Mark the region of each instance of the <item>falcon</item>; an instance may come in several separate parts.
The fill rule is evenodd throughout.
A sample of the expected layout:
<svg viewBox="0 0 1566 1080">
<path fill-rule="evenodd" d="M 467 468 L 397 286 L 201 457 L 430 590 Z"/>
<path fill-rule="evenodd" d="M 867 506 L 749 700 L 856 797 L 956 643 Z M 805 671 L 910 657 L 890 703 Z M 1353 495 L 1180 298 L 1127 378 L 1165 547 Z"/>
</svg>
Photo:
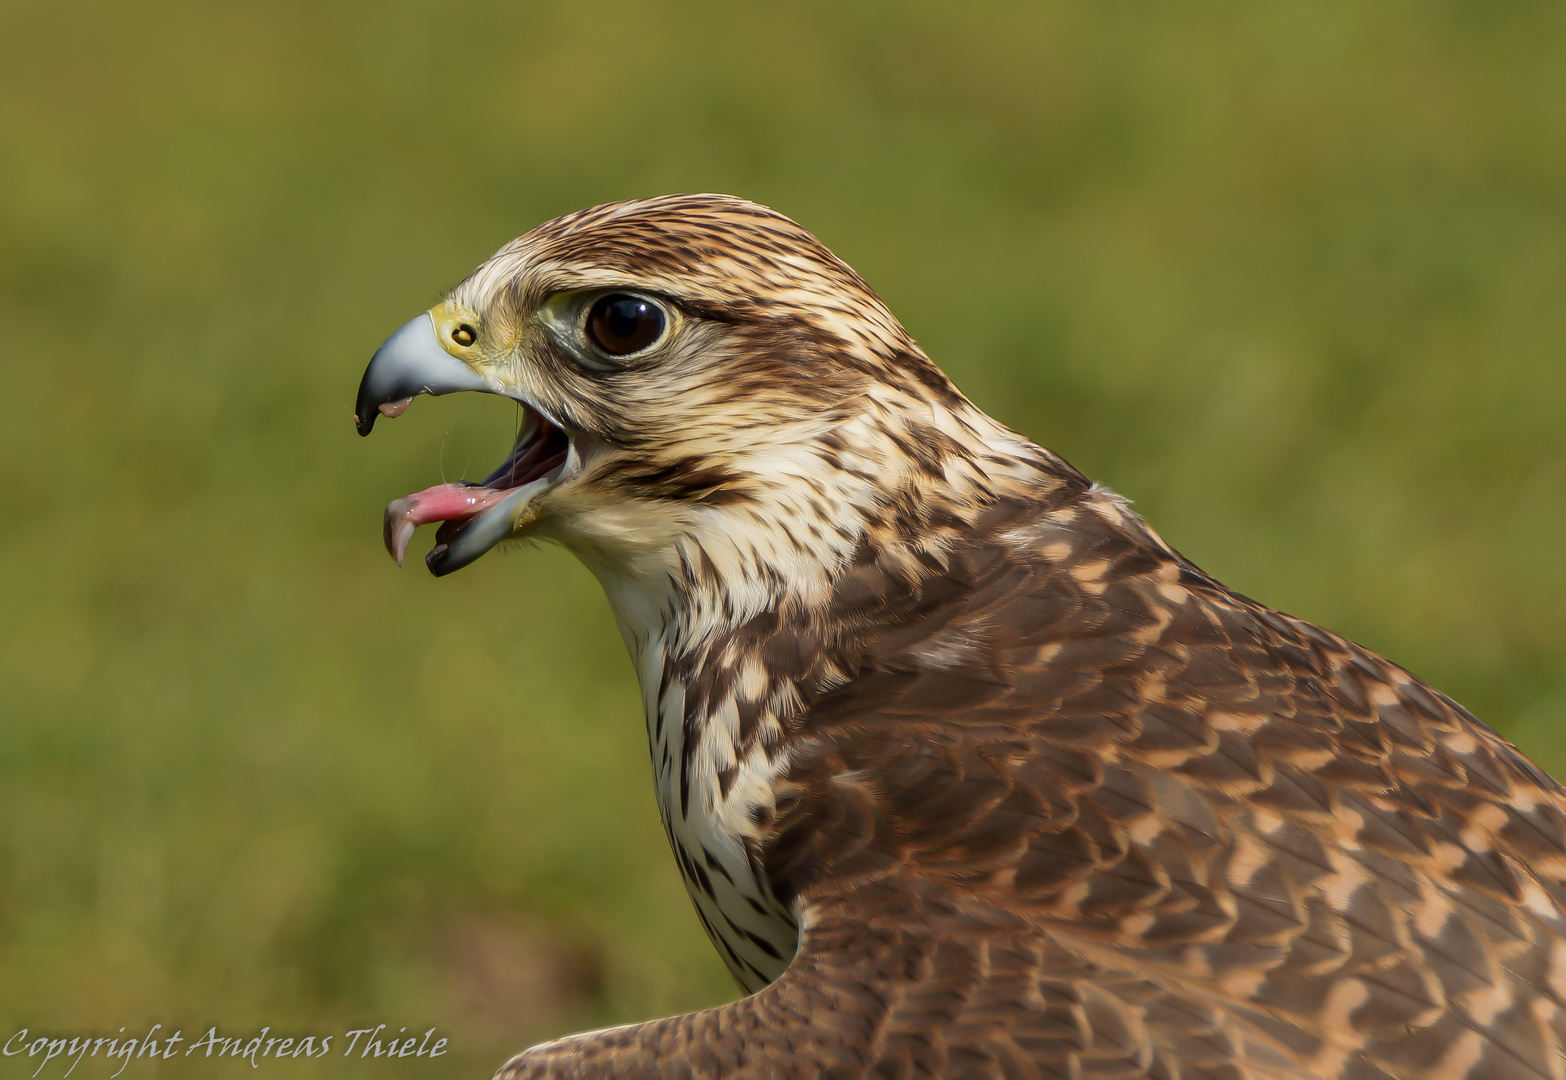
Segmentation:
<svg viewBox="0 0 1566 1080">
<path fill-rule="evenodd" d="M 981 411 L 952 385 L 857 274 L 796 223 L 757 204 L 719 195 L 680 195 L 599 206 L 547 222 L 510 243 L 382 345 L 363 376 L 355 416 L 360 435 L 422 394 L 479 391 L 515 400 L 522 422 L 510 455 L 482 481 L 435 485 L 386 508 L 385 543 L 399 563 L 418 525 L 441 522 L 426 564 L 444 576 L 511 538 L 550 539 L 573 551 L 601 582 L 640 680 L 659 813 L 704 929 L 748 996 L 713 1010 L 567 1037 L 519 1053 L 498 1077 L 927 1077 L 1212 1080 L 1566 1080 L 1566 792 L 1456 703 L 1371 651 L 1228 590 L 1173 550 L 1116 495 Z"/>
</svg>

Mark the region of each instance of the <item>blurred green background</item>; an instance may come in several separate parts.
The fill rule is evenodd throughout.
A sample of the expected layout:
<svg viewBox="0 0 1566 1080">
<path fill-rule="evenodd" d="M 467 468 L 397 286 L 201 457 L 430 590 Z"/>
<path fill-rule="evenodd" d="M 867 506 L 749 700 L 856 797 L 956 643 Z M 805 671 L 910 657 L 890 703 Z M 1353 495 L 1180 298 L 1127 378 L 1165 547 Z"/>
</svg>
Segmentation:
<svg viewBox="0 0 1566 1080">
<path fill-rule="evenodd" d="M 1240 591 L 1353 636 L 1435 682 L 1554 769 L 1566 771 L 1566 6 L 1549 2 L 1071 3 L 371 3 L 58 0 L 0 3 L 0 1031 L 171 1027 L 320 1034 L 378 1022 L 449 1035 L 452 1054 L 437 1061 L 262 1063 L 288 1076 L 484 1075 L 512 1051 L 549 1034 L 717 1003 L 735 992 L 690 912 L 657 823 L 633 677 L 596 584 L 557 549 L 494 554 L 446 581 L 390 565 L 378 537 L 386 500 L 498 461 L 512 422 L 504 403 L 469 396 L 424 403 L 365 443 L 350 428 L 352 391 L 373 347 L 506 240 L 546 218 L 600 201 L 681 190 L 742 193 L 796 217 L 858 269 L 977 403 L 1128 496 L 1171 542 Z M 123 1076 L 225 1074 L 196 1059 L 133 1063 Z M 30 1075 L 36 1062 L 0 1057 L 0 1077 Z M 114 1070 L 89 1059 L 72 1076 L 92 1080 Z"/>
</svg>

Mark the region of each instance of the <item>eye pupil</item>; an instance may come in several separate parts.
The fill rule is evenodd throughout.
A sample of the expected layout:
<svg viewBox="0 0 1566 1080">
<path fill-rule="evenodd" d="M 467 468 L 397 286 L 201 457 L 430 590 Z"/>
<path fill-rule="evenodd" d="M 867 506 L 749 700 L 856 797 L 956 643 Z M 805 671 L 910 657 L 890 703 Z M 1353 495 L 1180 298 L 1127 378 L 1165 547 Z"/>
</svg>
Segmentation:
<svg viewBox="0 0 1566 1080">
<path fill-rule="evenodd" d="M 658 306 L 646 299 L 626 294 L 613 294 L 597 299 L 590 310 L 587 322 L 587 330 L 595 345 L 610 355 L 626 356 L 646 348 L 655 342 L 663 333 L 666 319 Z"/>
<path fill-rule="evenodd" d="M 466 347 L 472 345 L 476 339 L 476 334 L 472 327 L 466 324 L 462 324 L 452 331 L 452 338 L 459 346 Z"/>
</svg>

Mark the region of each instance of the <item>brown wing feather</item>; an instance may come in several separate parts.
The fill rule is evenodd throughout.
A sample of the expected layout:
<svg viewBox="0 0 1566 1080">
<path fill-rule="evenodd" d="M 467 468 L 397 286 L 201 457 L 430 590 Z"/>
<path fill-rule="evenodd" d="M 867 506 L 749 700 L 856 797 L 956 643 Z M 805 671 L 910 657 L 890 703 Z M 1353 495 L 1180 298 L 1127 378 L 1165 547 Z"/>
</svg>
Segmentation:
<svg viewBox="0 0 1566 1080">
<path fill-rule="evenodd" d="M 1021 503 L 991 514 L 985 533 L 949 555 L 939 573 L 900 577 L 868 557 L 844 580 L 836 640 L 773 640 L 779 654 L 849 657 L 851 678 L 821 681 L 800 719 L 792 769 L 761 857 L 777 895 L 799 899 L 807 922 L 799 958 L 775 985 L 727 1008 L 540 1047 L 504 1074 L 762 1076 L 1560 1078 L 1566 963 L 1561 908 L 1566 867 L 1566 802 L 1560 788 L 1466 712 L 1395 666 L 1337 637 L 1236 596 L 1193 569 L 1104 496 L 1090 494 L 1046 515 Z"/>
<path fill-rule="evenodd" d="M 926 880 L 895 878 L 855 888 L 849 896 L 814 900 L 800 955 L 782 978 L 758 993 L 723 1008 L 561 1040 L 531 1049 L 500 1070 L 499 1078 L 773 1078 L 945 1076 L 1059 1078 L 1133 1077 L 1290 1080 L 1303 1076 L 1289 1052 L 1241 1015 L 1161 986 L 1138 972 L 1082 957 L 1048 933 L 1038 933 L 1013 912 Z"/>
<path fill-rule="evenodd" d="M 1025 507 L 971 550 L 957 552 L 937 585 L 945 599 L 924 615 L 922 583 L 888 580 L 859 592 L 881 598 L 860 639 L 859 676 L 815 702 L 804 723 L 812 748 L 801 753 L 767 861 L 778 890 L 807 896 L 871 874 L 936 882 L 1008 912 L 1082 962 L 1142 979 L 1207 1015 L 1213 1009 L 1248 1031 L 1246 1046 L 1275 1045 L 1307 1076 L 1561 1077 L 1566 948 L 1561 942 L 1566 818 L 1562 790 L 1474 718 L 1397 667 L 1335 636 L 1234 595 L 1185 563 L 1113 503 L 1091 496 L 1030 524 Z M 1234 1061 L 1262 1076 L 1277 1063 L 1241 1056 Z M 1173 1046 L 1143 1027 L 1153 1058 Z"/>
<path fill-rule="evenodd" d="M 1208 580 L 1106 497 L 1094 493 L 1041 516 L 1038 506 L 1004 506 L 934 574 L 898 575 L 868 556 L 843 581 L 840 610 L 793 642 L 774 624 L 774 652 L 846 659 L 851 677 L 820 680 L 799 721 L 791 771 L 760 857 L 779 896 L 799 899 L 807 925 L 797 960 L 777 984 L 722 1009 L 547 1045 L 519 1058 L 502 1075 L 882 1076 L 1324 1078 L 1562 1078 L 1566 960 L 1566 798 L 1557 786 L 1474 718 L 1394 665 L 1328 633 L 1255 604 Z"/>
</svg>

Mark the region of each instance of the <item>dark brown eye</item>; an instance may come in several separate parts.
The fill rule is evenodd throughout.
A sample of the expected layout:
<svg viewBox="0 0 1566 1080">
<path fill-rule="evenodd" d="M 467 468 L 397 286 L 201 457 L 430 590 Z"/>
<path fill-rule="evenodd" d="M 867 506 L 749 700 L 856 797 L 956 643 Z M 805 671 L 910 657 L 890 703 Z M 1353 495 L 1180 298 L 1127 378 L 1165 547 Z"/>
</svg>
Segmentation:
<svg viewBox="0 0 1566 1080">
<path fill-rule="evenodd" d="M 461 324 L 451 332 L 452 340 L 461 347 L 471 346 L 476 341 L 476 334 L 473 328 L 466 324 Z"/>
<path fill-rule="evenodd" d="M 662 310 L 650 300 L 627 294 L 610 294 L 597 300 L 589 311 L 586 330 L 593 343 L 604 352 L 614 356 L 627 356 L 647 348 L 662 336 L 666 321 Z"/>
</svg>

